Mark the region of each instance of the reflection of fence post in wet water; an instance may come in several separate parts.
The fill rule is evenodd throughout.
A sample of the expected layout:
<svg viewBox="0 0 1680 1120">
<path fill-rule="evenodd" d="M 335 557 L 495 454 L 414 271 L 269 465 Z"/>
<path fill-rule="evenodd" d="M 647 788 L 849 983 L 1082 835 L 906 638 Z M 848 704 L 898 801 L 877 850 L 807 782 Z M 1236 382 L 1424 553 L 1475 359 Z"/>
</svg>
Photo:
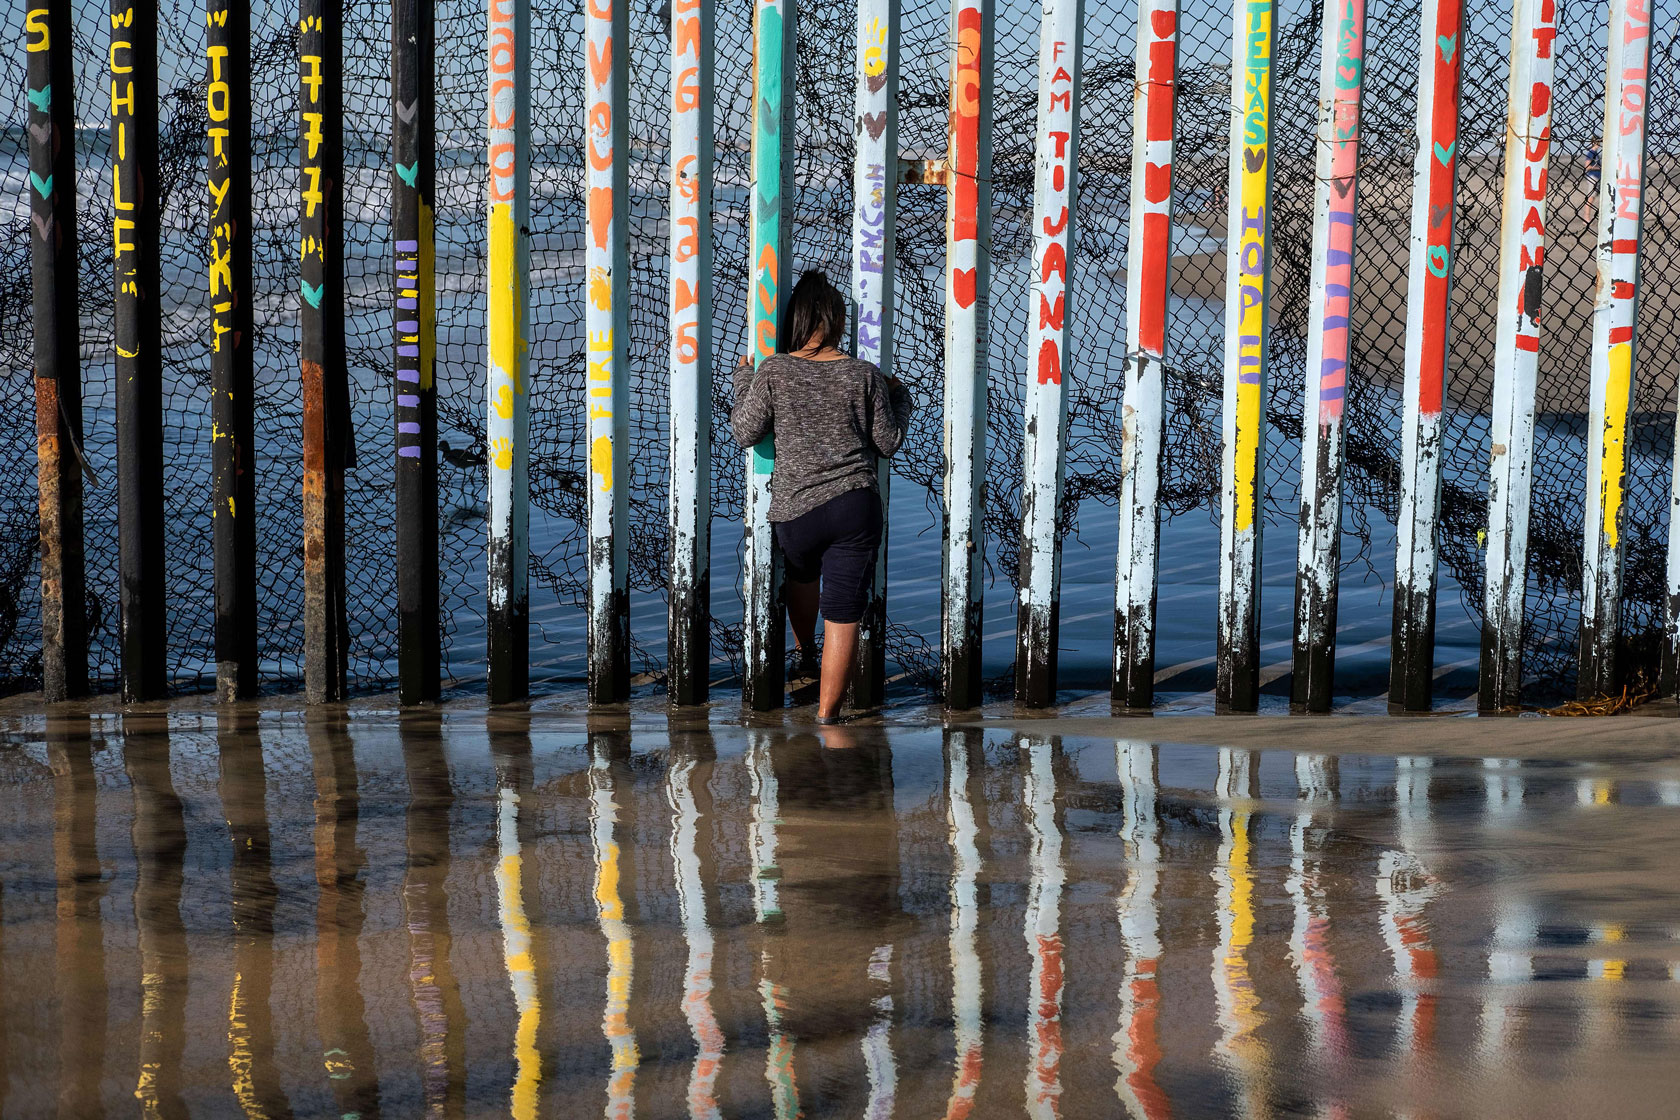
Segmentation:
<svg viewBox="0 0 1680 1120">
<path fill-rule="evenodd" d="M 528 687 L 529 625 L 529 365 L 528 361 L 531 89 L 529 0 L 490 0 L 489 11 L 488 76 L 488 183 L 486 288 L 488 485 L 487 684 L 490 702 L 505 702 L 525 695 Z"/>
<path fill-rule="evenodd" d="M 1038 115 L 1035 136 L 1032 273 L 1028 298 L 1029 343 L 1025 384 L 1025 423 L 1016 668 L 1016 698 L 1027 706 L 1044 707 L 1055 701 L 1060 598 L 1063 470 L 1066 452 L 1067 398 L 1063 372 L 1072 369 L 1066 324 L 1069 300 L 1077 202 L 1083 0 L 1054 0 L 1043 7 L 1038 73 Z"/>
<path fill-rule="evenodd" d="M 749 354 L 755 366 L 787 341 L 780 338 L 782 313 L 790 290 L 789 280 L 794 158 L 797 0 L 756 0 L 754 10 L 753 103 L 747 310 Z M 755 710 L 769 710 L 783 704 L 785 633 L 780 557 L 769 521 L 770 481 L 774 460 L 773 435 L 768 435 L 746 454 L 742 580 L 744 601 L 743 640 L 743 701 Z"/>
<path fill-rule="evenodd" d="M 722 1115 L 715 1095 L 727 1042 L 712 1003 L 715 966 L 712 903 L 708 896 L 707 883 L 718 883 L 716 851 L 709 832 L 714 826 L 711 781 L 715 768 L 716 750 L 708 731 L 673 738 L 672 758 L 667 769 L 666 788 L 672 815 L 671 851 L 677 900 L 687 952 L 682 1007 L 697 1051 L 685 1094 L 690 1114 L 696 1120 L 715 1120 Z M 702 828 L 707 830 L 707 843 L 701 844 Z"/>
<path fill-rule="evenodd" d="M 1438 0 L 1420 19 L 1419 79 L 1406 320 L 1406 355 L 1389 702 L 1391 710 L 1428 710 L 1431 700 L 1436 599 L 1438 586 L 1436 534 L 1444 447 L 1443 405 L 1446 386 L 1458 160 L 1460 77 L 1463 52 L 1463 0 Z"/>
<path fill-rule="evenodd" d="M 527 803 L 534 783 L 529 716 L 523 713 L 515 718 L 513 728 L 491 728 L 491 750 L 497 770 L 496 860 L 495 877 L 503 951 L 517 1021 L 514 1034 L 514 1079 L 509 1091 L 511 1117 L 522 1120 L 539 1116 L 543 1063 L 537 1037 L 541 1018 L 541 978 L 526 897 L 537 900 L 537 876 L 524 857 L 534 830 L 534 815 Z"/>
<path fill-rule="evenodd" d="M 1614 0 L 1610 3 L 1605 114 L 1598 195 L 1597 270 L 1587 454 L 1578 695 L 1584 699 L 1613 692 L 1621 685 L 1618 652 L 1621 625 L 1624 505 L 1631 405 L 1635 383 L 1637 325 L 1651 10 L 1648 0 Z M 1667 603 L 1663 677 L 1670 685 L 1680 626 L 1676 595 L 1680 592 L 1680 550 L 1676 546 L 1671 520 L 1667 569 Z M 1673 492 L 1680 507 L 1680 459 L 1677 455 Z"/>
<path fill-rule="evenodd" d="M 157 6 L 112 0 L 110 47 L 112 142 L 115 153 L 112 187 L 115 286 L 113 324 L 118 506 L 118 566 L 122 692 L 126 702 L 162 697 L 167 683 L 166 578 L 164 551 L 161 314 L 160 304 L 161 184 L 158 169 L 158 105 Z M 50 98 L 50 89 L 37 92 L 38 97 Z"/>
<path fill-rule="evenodd" d="M 1112 700 L 1117 707 L 1144 709 L 1152 707 L 1160 518 L 1158 506 L 1165 410 L 1164 375 L 1172 253 L 1172 196 L 1179 17 L 1177 0 L 1145 0 L 1139 4 L 1133 120 L 1133 144 L 1126 269 L 1127 353 L 1121 423 L 1122 431 Z"/>
<path fill-rule="evenodd" d="M 945 705 L 951 709 L 975 708 L 981 699 L 982 608 L 984 557 L 984 465 L 987 455 L 986 416 L 989 368 L 988 329 L 991 253 L 992 107 L 995 23 L 992 0 L 952 0 L 945 293 L 943 594 L 942 599 L 942 666 Z"/>
<path fill-rule="evenodd" d="M 899 38 L 900 0 L 862 0 L 858 3 L 855 88 L 856 146 L 852 183 L 852 301 L 853 353 L 857 358 L 875 363 L 884 375 L 893 377 L 893 344 L 897 223 Z M 876 464 L 884 524 L 870 596 L 860 629 L 850 703 L 860 708 L 875 707 L 881 703 L 885 681 L 887 564 L 890 521 L 891 460 L 883 457 Z"/>
<path fill-rule="evenodd" d="M 674 14 L 671 61 L 670 272 L 670 463 L 670 566 L 668 576 L 668 694 L 672 705 L 705 704 L 709 688 L 711 587 L 710 583 L 713 279 L 714 103 L 714 0 L 678 0 Z"/>
<path fill-rule="evenodd" d="M 953 859 L 949 929 L 955 1069 L 945 1116 L 954 1120 L 967 1116 L 973 1108 L 984 1063 L 984 987 L 977 938 L 979 920 L 980 816 L 986 812 L 983 779 L 984 758 L 982 732 L 947 729 L 942 736 L 944 742 L 948 837 Z"/>
<path fill-rule="evenodd" d="M 1322 19 L 1311 286 L 1303 415 L 1292 695 L 1292 708 L 1315 712 L 1329 711 L 1333 685 L 1342 521 L 1344 453 L 1344 411 L 1353 337 L 1351 326 L 1356 220 L 1358 200 L 1357 177 L 1365 54 L 1365 0 L 1338 0 L 1325 5 Z"/>
<path fill-rule="evenodd" d="M 395 0 L 392 11 L 392 179 L 391 225 L 394 242 L 394 307 L 396 552 L 398 613 L 398 685 L 400 702 L 407 706 L 437 699 L 440 689 L 439 574 L 435 359 L 436 325 L 433 218 L 435 177 L 434 0 Z"/>
<path fill-rule="evenodd" d="M 624 806 L 632 804 L 634 779 L 629 767 L 630 741 L 627 733 L 590 730 L 590 828 L 594 865 L 594 896 L 598 925 L 606 943 L 607 971 L 603 1033 L 611 1053 L 606 1116 L 625 1119 L 634 1113 L 635 1085 L 640 1059 L 636 1036 L 629 1014 L 635 967 L 634 936 L 636 885 L 636 861 L 626 857 L 621 837 L 634 838 L 634 818 L 623 813 Z"/>
<path fill-rule="evenodd" d="M 1264 516 L 1265 409 L 1268 386 L 1271 297 L 1273 131 L 1272 76 L 1275 0 L 1246 0 L 1234 5 L 1230 91 L 1232 103 L 1227 231 L 1220 571 L 1216 705 L 1224 710 L 1255 711 L 1260 683 L 1259 621 L 1261 541 Z"/>
<path fill-rule="evenodd" d="M 257 690 L 256 545 L 254 433 L 251 135 L 250 5 L 244 0 L 209 0 L 207 11 L 208 190 L 210 194 L 208 284 L 211 314 L 211 486 L 215 615 L 216 693 L 223 702 L 249 697 Z"/>
<path fill-rule="evenodd" d="M 310 704 L 342 700 L 348 685 L 348 625 L 345 580 L 345 467 L 354 464 L 354 441 L 345 355 L 345 320 L 343 218 L 344 207 L 342 5 L 336 0 L 300 0 L 299 38 L 301 159 L 299 337 L 302 419 L 303 612 L 305 692 Z"/>
<path fill-rule="evenodd" d="M 1478 708 L 1489 713 L 1520 703 L 1523 608 L 1526 594 L 1528 520 L 1535 430 L 1535 408 L 1546 231 L 1546 185 L 1550 142 L 1556 0 L 1519 0 L 1513 18 L 1495 344 L 1485 601 Z"/>
<path fill-rule="evenodd" d="M 1117 771 L 1122 793 L 1122 832 L 1126 859 L 1131 868 L 1117 904 L 1117 915 L 1126 955 L 1121 982 L 1119 1028 L 1114 1034 L 1116 1068 L 1121 1072 L 1115 1090 L 1134 1115 L 1149 1120 L 1160 1120 L 1171 1115 L 1169 1102 L 1155 1075 L 1163 1056 L 1159 1034 L 1161 999 L 1159 970 L 1164 953 L 1159 906 L 1163 867 L 1162 823 L 1159 812 L 1158 746 L 1146 742 L 1121 740 L 1116 743 Z"/>
<path fill-rule="evenodd" d="M 98 775 L 95 768 L 89 718 L 83 714 L 50 722 L 45 736 L 53 786 L 53 860 L 56 883 L 56 988 L 61 1002 L 59 1113 L 70 1116 L 100 1115 L 109 1010 L 109 997 L 101 906 L 108 889 L 101 868 L 98 849 Z"/>
<path fill-rule="evenodd" d="M 26 25 L 30 227 L 25 234 L 30 244 L 33 286 L 33 346 L 41 565 L 42 693 L 49 703 L 85 694 L 88 683 L 87 615 L 83 534 L 83 440 L 75 145 L 74 78 L 71 7 L 63 2 L 28 10 Z"/>
</svg>

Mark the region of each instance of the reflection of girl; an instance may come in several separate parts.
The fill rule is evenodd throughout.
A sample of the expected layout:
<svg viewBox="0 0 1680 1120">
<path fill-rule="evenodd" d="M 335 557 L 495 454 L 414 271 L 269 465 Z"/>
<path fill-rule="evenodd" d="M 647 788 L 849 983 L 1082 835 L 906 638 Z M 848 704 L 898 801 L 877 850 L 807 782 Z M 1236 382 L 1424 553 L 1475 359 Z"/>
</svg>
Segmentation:
<svg viewBox="0 0 1680 1120">
<path fill-rule="evenodd" d="M 766 941 L 766 977 L 781 996 L 781 1025 L 791 1044 L 801 1111 L 806 1115 L 868 1116 L 868 1101 L 890 1093 L 892 1033 L 880 1031 L 883 994 L 890 1000 L 899 910 L 898 851 L 889 751 L 879 735 L 857 734 L 850 728 L 818 737 L 807 734 L 776 740 L 770 754 L 777 790 L 779 887 L 784 923 Z"/>
<path fill-rule="evenodd" d="M 836 723 L 855 655 L 858 627 L 868 604 L 883 526 L 875 459 L 893 455 L 902 443 L 915 407 L 906 389 L 870 363 L 852 357 L 838 349 L 847 324 L 845 299 L 820 272 L 809 272 L 795 285 L 786 314 L 786 337 L 798 345 L 791 352 L 772 355 L 753 368 L 745 355 L 736 376 L 731 426 L 738 442 L 749 447 L 774 433 L 775 449 L 769 516 L 787 564 L 787 611 L 803 664 L 812 663 L 815 622 L 819 606 L 825 622 L 818 722 Z"/>
</svg>

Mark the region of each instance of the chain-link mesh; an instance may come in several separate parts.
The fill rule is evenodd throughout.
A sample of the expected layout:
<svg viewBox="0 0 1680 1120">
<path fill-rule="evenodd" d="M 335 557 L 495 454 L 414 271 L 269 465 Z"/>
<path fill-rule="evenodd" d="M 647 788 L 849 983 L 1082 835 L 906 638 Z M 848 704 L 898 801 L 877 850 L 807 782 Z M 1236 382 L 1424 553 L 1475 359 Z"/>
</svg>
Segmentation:
<svg viewBox="0 0 1680 1120">
<path fill-rule="evenodd" d="M 540 676 L 579 677 L 584 669 L 582 5 L 536 6 L 532 209 L 532 662 Z M 1578 613 L 1597 187 L 1588 167 L 1603 121 L 1605 8 L 1584 0 L 1559 0 L 1539 420 L 1529 548 L 1526 671 L 1535 688 L 1568 687 Z M 199 8 L 167 1 L 160 16 L 170 674 L 176 688 L 199 687 L 209 679 L 211 596 L 204 20 Z M 1419 10 L 1416 0 L 1370 0 L 1361 160 L 1354 351 L 1346 407 L 1346 581 L 1387 582 L 1393 547 Z M 347 345 L 358 465 L 346 478 L 353 681 L 365 689 L 391 683 L 395 629 L 388 290 L 389 8 L 356 0 L 345 14 Z M 283 686 L 301 676 L 300 402 L 297 375 L 297 36 L 291 10 L 259 3 L 253 15 L 259 615 L 266 682 Z M 1230 125 L 1230 10 L 1185 3 L 1181 28 L 1164 516 L 1209 516 L 1218 496 L 1225 202 Z M 1124 267 L 1132 134 L 1134 0 L 1087 2 L 1067 449 L 1067 534 L 1105 504 L 1110 518 L 1120 458 Z M 1443 502 L 1441 561 L 1479 619 L 1510 16 L 1508 4 L 1470 6 L 1464 37 L 1458 251 Z M 640 669 L 657 671 L 666 562 L 666 109 L 669 5 L 637 0 L 630 16 L 632 620 Z M 481 4 L 439 0 L 437 10 L 439 434 L 456 449 L 483 443 L 484 10 Z M 993 580 L 1013 582 L 1017 533 L 1035 107 L 1037 5 L 1005 3 L 997 13 L 993 262 L 995 262 L 986 512 Z M 1668 200 L 1680 150 L 1674 31 L 1659 29 L 1650 60 L 1649 143 L 1638 386 L 1626 508 L 1629 541 L 1624 617 L 1631 642 L 1650 650 L 1660 621 L 1677 336 L 1668 259 L 1679 229 Z M 79 230 L 87 456 L 87 548 L 93 674 L 108 683 L 117 673 L 108 19 L 93 3 L 76 12 Z M 0 682 L 16 687 L 38 680 L 38 597 L 23 52 L 2 62 L 12 125 L 0 135 L 0 167 L 13 194 L 0 242 Z M 1297 517 L 1318 71 L 1318 4 L 1280 3 L 1274 49 L 1275 322 L 1266 468 L 1269 521 L 1286 534 Z M 819 266 L 843 286 L 849 276 L 855 5 L 841 0 L 801 3 L 799 13 L 795 270 Z M 906 185 L 899 191 L 897 370 L 926 405 L 896 462 L 896 483 L 938 509 L 941 472 L 943 191 Z M 744 347 L 752 5 L 723 0 L 717 6 L 715 350 L 724 369 Z M 484 475 L 445 458 L 441 476 L 443 625 L 449 668 L 459 681 L 482 675 Z M 920 158 L 944 154 L 950 38 L 945 4 L 905 4 L 901 32 L 901 151 Z M 738 523 L 743 489 L 739 449 L 727 438 L 727 377 L 714 390 L 714 651 L 733 662 L 739 648 Z M 890 655 L 911 672 L 931 664 L 923 627 L 894 626 Z"/>
</svg>

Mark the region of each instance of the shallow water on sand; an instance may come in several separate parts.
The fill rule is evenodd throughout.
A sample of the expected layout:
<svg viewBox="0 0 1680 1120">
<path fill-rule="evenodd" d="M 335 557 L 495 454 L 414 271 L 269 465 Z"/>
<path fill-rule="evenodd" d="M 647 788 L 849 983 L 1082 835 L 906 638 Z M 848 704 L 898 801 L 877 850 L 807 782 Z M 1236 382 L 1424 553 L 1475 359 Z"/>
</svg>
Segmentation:
<svg viewBox="0 0 1680 1120">
<path fill-rule="evenodd" d="M 1144 721 L 1124 740 L 985 728 L 649 725 L 498 713 L 306 716 L 294 711 L 13 718 L 0 745 L 0 1111 L 8 1116 L 154 1109 L 161 1114 L 759 1116 L 1575 1115 L 1663 1113 L 1680 1087 L 1680 911 L 1672 869 L 1680 852 L 1680 772 L 1658 757 L 1622 763 L 1334 754 L 1169 743 L 1172 721 Z M 1419 722 L 1419 738 L 1459 734 L 1466 720 Z"/>
</svg>

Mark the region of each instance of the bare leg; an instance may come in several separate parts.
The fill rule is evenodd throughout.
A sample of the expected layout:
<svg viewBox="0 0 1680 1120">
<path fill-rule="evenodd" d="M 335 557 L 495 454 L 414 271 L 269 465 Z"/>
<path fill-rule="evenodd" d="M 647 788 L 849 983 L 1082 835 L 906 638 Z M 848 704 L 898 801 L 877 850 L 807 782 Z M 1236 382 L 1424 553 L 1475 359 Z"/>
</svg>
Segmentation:
<svg viewBox="0 0 1680 1120">
<path fill-rule="evenodd" d="M 815 626 L 819 601 L 819 582 L 801 583 L 790 579 L 785 586 L 785 599 L 788 618 L 795 638 L 797 649 L 809 650 L 814 642 Z"/>
<path fill-rule="evenodd" d="M 841 623 L 825 620 L 824 642 L 819 697 L 818 717 L 830 718 L 838 715 L 849 685 L 857 644 L 859 623 Z"/>
</svg>

